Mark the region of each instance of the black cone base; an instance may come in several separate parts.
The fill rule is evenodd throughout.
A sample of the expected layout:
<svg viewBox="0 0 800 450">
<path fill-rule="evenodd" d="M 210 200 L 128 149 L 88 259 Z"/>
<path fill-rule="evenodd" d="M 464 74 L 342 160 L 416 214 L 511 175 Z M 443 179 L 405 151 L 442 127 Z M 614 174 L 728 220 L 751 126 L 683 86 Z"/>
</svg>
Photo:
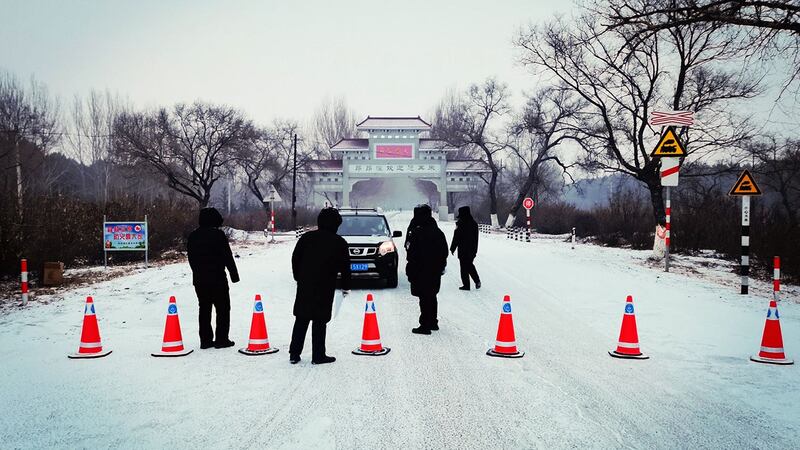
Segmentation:
<svg viewBox="0 0 800 450">
<path fill-rule="evenodd" d="M 376 351 L 369 352 L 363 351 L 359 348 L 356 349 L 351 352 L 355 355 L 368 356 L 382 356 L 388 354 L 391 350 L 391 349 L 387 347 L 383 347 L 383 349 Z"/>
</svg>

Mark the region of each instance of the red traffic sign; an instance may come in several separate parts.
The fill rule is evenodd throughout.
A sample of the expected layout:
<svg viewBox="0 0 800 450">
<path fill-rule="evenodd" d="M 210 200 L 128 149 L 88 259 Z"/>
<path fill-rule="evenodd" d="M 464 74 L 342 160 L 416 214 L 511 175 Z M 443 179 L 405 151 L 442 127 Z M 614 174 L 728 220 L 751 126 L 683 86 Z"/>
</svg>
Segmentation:
<svg viewBox="0 0 800 450">
<path fill-rule="evenodd" d="M 529 210 L 533 208 L 534 204 L 534 202 L 532 198 L 528 197 L 523 200 L 523 207 L 527 210 Z"/>
</svg>

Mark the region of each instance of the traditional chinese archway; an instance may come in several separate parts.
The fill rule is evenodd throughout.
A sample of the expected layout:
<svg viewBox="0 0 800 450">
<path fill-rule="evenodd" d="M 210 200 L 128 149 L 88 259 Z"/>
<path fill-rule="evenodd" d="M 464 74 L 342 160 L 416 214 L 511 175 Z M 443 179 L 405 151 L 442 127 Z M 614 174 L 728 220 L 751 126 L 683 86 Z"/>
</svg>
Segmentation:
<svg viewBox="0 0 800 450">
<path fill-rule="evenodd" d="M 341 153 L 341 159 L 311 161 L 303 170 L 309 176 L 314 194 L 313 203 L 322 206 L 327 201 L 345 207 L 353 206 L 350 195 L 354 185 L 360 181 L 371 179 L 405 177 L 429 181 L 435 185 L 439 193 L 438 211 L 440 220 L 447 220 L 449 211 L 448 193 L 473 191 L 483 183 L 479 174 L 491 172 L 481 160 L 453 160 L 447 158 L 447 154 L 457 149 L 442 140 L 420 137 L 430 131 L 431 126 L 419 117 L 368 117 L 357 125 L 357 130 L 367 137 L 342 139 L 330 149 L 332 153 Z"/>
</svg>

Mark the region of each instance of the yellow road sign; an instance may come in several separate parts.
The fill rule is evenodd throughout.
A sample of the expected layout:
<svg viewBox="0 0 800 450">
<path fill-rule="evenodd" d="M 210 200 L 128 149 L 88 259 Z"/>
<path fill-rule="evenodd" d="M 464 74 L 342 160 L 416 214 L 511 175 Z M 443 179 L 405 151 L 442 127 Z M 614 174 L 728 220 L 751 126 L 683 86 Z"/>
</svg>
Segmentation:
<svg viewBox="0 0 800 450">
<path fill-rule="evenodd" d="M 673 127 L 668 127 L 656 146 L 649 156 L 654 157 L 679 157 L 686 156 L 686 152 L 685 148 L 679 139 Z"/>
<path fill-rule="evenodd" d="M 757 185 L 753 177 L 748 170 L 744 170 L 728 194 L 731 196 L 757 196 L 762 194 L 760 189 Z"/>
</svg>

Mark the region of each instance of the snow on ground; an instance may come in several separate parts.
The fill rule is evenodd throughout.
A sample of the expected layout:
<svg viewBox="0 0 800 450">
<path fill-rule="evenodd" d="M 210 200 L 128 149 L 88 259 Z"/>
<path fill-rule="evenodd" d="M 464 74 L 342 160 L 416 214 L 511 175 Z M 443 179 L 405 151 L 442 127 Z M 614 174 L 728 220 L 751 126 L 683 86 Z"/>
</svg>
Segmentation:
<svg viewBox="0 0 800 450">
<path fill-rule="evenodd" d="M 483 233 L 477 265 L 485 286 L 480 291 L 458 292 L 458 262 L 451 257 L 440 295 L 440 331 L 428 337 L 410 334 L 419 313 L 404 276 L 395 291 L 365 286 L 354 291 L 328 329 L 328 353 L 338 357 L 336 364 L 310 366 L 310 336 L 300 365 L 288 365 L 294 284 L 288 267 L 294 239 L 283 235 L 275 245 L 253 239 L 237 250 L 242 282 L 232 285 L 232 339 L 246 346 L 254 293 L 264 295 L 270 341 L 282 351 L 271 356 L 245 357 L 233 349 L 196 351 L 183 359 L 153 359 L 149 353 L 160 348 L 167 298 L 177 295 L 185 343 L 197 349 L 197 306 L 186 263 L 158 267 L 62 294 L 63 299 L 0 315 L 0 440 L 4 448 L 152 447 L 367 448 L 742 448 L 795 448 L 800 439 L 800 395 L 797 366 L 779 367 L 752 363 L 747 358 L 758 350 L 767 304 L 766 289 L 749 296 L 739 296 L 735 274 L 729 286 L 647 265 L 645 253 L 583 245 L 574 248 L 557 240 L 537 240 L 530 245 Z M 69 361 L 65 355 L 77 349 L 85 295 L 94 295 L 104 344 L 114 352 L 99 360 Z M 634 295 L 642 349 L 652 358 L 643 362 L 611 359 L 606 352 L 616 345 L 625 299 Z M 491 358 L 483 355 L 496 332 L 502 295 L 512 295 L 518 345 L 527 354 L 521 359 Z M 385 357 L 363 357 L 349 354 L 359 343 L 365 293 L 374 292 L 383 343 L 393 350 Z M 796 301 L 783 301 L 780 306 L 785 347 L 790 355 L 800 357 L 800 308 Z M 394 227 L 405 231 L 408 215 L 394 215 Z M 450 239 L 453 224 L 441 224 Z"/>
</svg>

